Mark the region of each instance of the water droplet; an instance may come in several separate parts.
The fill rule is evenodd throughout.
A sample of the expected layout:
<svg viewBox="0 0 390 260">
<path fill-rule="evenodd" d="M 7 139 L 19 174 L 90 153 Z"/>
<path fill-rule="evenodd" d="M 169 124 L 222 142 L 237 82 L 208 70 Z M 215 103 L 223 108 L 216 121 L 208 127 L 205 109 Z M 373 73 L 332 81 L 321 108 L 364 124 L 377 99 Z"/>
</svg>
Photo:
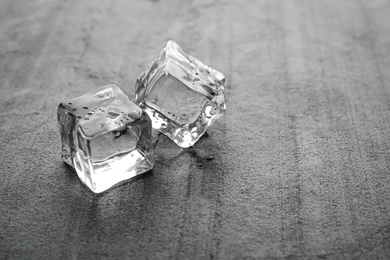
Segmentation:
<svg viewBox="0 0 390 260">
<path fill-rule="evenodd" d="M 140 117 L 140 114 L 136 111 L 132 111 L 128 113 L 127 116 L 132 119 L 134 120 Z"/>
<path fill-rule="evenodd" d="M 68 102 L 69 106 L 70 105 L 74 104 L 72 102 Z"/>
<path fill-rule="evenodd" d="M 82 171 L 80 163 L 77 161 L 76 160 L 76 164 L 77 170 L 78 168 L 81 172 Z"/>
<path fill-rule="evenodd" d="M 118 117 L 120 115 L 115 112 L 111 111 L 109 112 L 108 113 L 109 117 L 114 118 Z"/>
<path fill-rule="evenodd" d="M 84 109 L 89 109 L 88 106 L 83 106 Z"/>
<path fill-rule="evenodd" d="M 110 107 L 107 111 L 107 116 L 112 119 L 113 119 L 119 116 L 120 114 L 120 113 L 119 109 L 112 107 Z"/>
<path fill-rule="evenodd" d="M 89 112 L 86 114 L 90 115 L 93 115 L 93 112 Z"/>
<path fill-rule="evenodd" d="M 214 156 L 211 155 L 207 157 L 207 161 L 208 159 L 209 161 L 214 159 Z"/>
</svg>

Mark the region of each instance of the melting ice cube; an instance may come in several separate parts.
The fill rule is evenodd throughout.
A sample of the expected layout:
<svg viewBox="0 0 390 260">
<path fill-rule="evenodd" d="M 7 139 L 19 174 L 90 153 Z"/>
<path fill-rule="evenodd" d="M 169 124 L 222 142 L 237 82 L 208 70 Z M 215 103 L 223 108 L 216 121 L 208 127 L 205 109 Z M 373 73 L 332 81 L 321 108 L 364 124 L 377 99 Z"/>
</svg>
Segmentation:
<svg viewBox="0 0 390 260">
<path fill-rule="evenodd" d="M 220 72 L 211 68 L 185 53 L 175 41 L 168 41 L 166 45 L 155 60 L 151 63 L 137 79 L 136 88 L 136 99 L 140 106 L 148 113 L 152 120 L 153 129 L 154 128 L 165 134 L 179 145 L 184 148 L 191 146 L 204 134 L 207 128 L 224 113 L 226 106 L 224 96 L 225 76 Z"/>
<path fill-rule="evenodd" d="M 82 96 L 62 102 L 58 108 L 57 115 L 62 141 L 62 159 L 75 169 L 79 177 L 93 192 L 98 193 L 102 192 L 116 184 L 152 169 L 154 162 L 151 134 L 152 128 L 150 118 L 122 92 L 118 86 L 112 84 L 97 89 Z"/>
</svg>

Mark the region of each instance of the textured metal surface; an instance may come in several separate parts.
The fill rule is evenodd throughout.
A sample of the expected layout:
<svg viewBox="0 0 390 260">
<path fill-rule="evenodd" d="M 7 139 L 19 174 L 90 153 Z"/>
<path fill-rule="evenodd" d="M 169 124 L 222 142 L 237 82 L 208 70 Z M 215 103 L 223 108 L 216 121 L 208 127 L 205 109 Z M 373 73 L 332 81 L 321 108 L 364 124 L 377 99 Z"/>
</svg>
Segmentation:
<svg viewBox="0 0 390 260">
<path fill-rule="evenodd" d="M 390 110 L 390 41 L 390 2 L 381 0 L 365 1 L 163 1 L 74 1 L 0 1 L 0 259 L 105 259 L 353 259 L 390 259 L 390 134 L 389 130 Z M 56 119 L 56 110 L 58 103 L 112 82 L 118 84 L 134 101 L 134 87 L 137 76 L 156 55 L 168 39 L 174 39 L 190 54 L 227 75 L 227 112 L 193 148 L 182 150 L 165 137 L 158 143 L 155 169 L 145 176 L 96 197 L 81 184 L 71 168 L 60 160 L 61 145 Z"/>
</svg>

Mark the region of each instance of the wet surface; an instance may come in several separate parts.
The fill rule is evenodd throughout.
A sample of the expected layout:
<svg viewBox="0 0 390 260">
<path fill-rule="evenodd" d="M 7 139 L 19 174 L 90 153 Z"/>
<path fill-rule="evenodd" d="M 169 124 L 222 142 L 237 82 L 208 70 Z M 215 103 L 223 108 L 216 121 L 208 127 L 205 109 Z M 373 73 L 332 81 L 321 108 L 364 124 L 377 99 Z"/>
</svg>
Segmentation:
<svg viewBox="0 0 390 260">
<path fill-rule="evenodd" d="M 318 259 L 390 259 L 390 137 L 389 126 L 390 118 L 389 59 L 390 48 L 389 23 L 390 5 L 384 1 L 207 1 L 56 1 L 36 0 L 30 1 L 0 1 L 0 142 L 0 259 Z M 182 149 L 163 135 L 156 145 L 156 161 L 154 169 L 143 176 L 99 195 L 95 195 L 82 185 L 73 169 L 62 162 L 56 110 L 59 103 L 110 83 L 117 83 L 134 101 L 135 81 L 150 60 L 155 58 L 157 50 L 169 39 L 177 41 L 188 53 L 225 74 L 228 84 L 225 90 L 227 111 L 192 148 Z M 118 114 L 114 111 L 109 111 L 112 118 Z"/>
</svg>

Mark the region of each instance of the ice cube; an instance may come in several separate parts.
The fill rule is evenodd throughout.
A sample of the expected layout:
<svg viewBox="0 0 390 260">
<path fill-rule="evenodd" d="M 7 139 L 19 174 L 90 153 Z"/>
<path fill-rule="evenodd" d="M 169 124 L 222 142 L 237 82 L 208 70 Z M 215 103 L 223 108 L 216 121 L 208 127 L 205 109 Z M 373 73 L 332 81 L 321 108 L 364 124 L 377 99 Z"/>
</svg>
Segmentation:
<svg viewBox="0 0 390 260">
<path fill-rule="evenodd" d="M 80 179 L 95 193 L 103 192 L 116 184 L 152 169 L 154 162 L 151 134 L 152 129 L 150 117 L 140 108 L 128 99 L 118 86 L 112 84 L 97 89 L 79 97 L 62 102 L 58 108 L 57 114 L 62 143 L 62 159 L 75 169 Z"/>
<path fill-rule="evenodd" d="M 155 60 L 144 70 L 138 78 L 136 84 L 136 100 L 140 106 L 148 113 L 152 120 L 153 127 L 166 135 L 179 145 L 184 148 L 191 146 L 202 136 L 210 125 L 223 114 L 226 108 L 224 96 L 225 76 L 220 72 L 211 68 L 194 58 L 185 53 L 178 44 L 173 41 L 168 41 L 166 45 Z"/>
</svg>

